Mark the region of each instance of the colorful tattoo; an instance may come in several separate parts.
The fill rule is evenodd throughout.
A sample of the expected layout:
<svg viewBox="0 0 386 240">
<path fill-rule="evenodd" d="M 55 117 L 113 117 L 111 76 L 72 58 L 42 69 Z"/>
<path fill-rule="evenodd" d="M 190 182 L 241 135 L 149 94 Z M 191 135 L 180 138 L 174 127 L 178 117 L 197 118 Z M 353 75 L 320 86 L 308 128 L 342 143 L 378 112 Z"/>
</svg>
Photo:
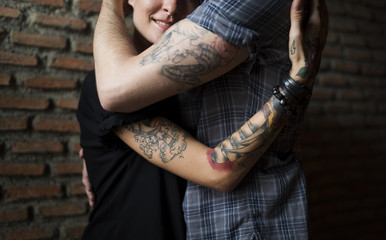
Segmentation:
<svg viewBox="0 0 386 240">
<path fill-rule="evenodd" d="M 214 49 L 216 49 L 220 54 L 221 52 L 221 57 L 222 61 L 226 64 L 230 62 L 235 56 L 238 53 L 239 49 L 238 47 L 225 41 L 219 37 L 217 35 L 212 42 L 211 45 Z"/>
<path fill-rule="evenodd" d="M 247 157 L 261 156 L 276 136 L 273 132 L 277 132 L 281 130 L 284 125 L 286 120 L 284 112 L 281 105 L 275 97 L 272 97 L 264 106 L 262 112 L 266 120 L 260 125 L 250 120 L 237 132 L 232 135 L 221 143 L 215 148 L 207 152 L 207 157 L 209 162 L 213 169 L 218 170 L 234 170 L 235 166 L 246 167 L 245 161 L 238 161 Z M 256 148 L 250 147 L 254 144 L 256 144 Z"/>
<path fill-rule="evenodd" d="M 228 170 L 232 170 L 234 166 L 234 162 L 228 161 L 227 161 L 223 163 L 218 163 L 217 160 L 217 154 L 215 153 L 215 149 L 210 149 L 212 150 L 208 150 L 206 154 L 207 154 L 207 158 L 211 167 L 215 170 L 224 171 Z"/>
</svg>

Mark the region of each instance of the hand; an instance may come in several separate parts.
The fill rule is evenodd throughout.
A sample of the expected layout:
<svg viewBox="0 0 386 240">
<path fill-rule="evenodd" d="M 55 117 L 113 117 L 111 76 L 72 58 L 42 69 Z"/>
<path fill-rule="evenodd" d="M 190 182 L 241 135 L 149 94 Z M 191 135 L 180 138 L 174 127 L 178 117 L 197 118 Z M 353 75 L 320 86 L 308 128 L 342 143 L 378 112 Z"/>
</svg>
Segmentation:
<svg viewBox="0 0 386 240">
<path fill-rule="evenodd" d="M 83 158 L 83 163 L 82 178 L 82 182 L 85 188 L 85 191 L 89 201 L 89 205 L 92 207 L 94 207 L 95 203 L 95 196 L 92 190 L 92 186 L 88 176 L 87 167 L 86 169 L 86 164 L 83 153 L 83 149 L 80 149 L 79 154 L 79 156 L 82 160 Z"/>
<path fill-rule="evenodd" d="M 299 82 L 311 89 L 312 89 L 316 75 L 319 69 L 322 52 L 325 46 L 328 30 L 328 16 L 327 7 L 324 0 L 310 0 L 309 10 L 310 12 L 310 16 L 308 21 L 305 26 L 301 24 L 306 20 L 303 19 L 306 10 L 303 5 L 301 0 L 293 0 L 291 11 L 291 26 L 289 38 L 289 54 L 292 65 L 290 75 L 294 80 Z"/>
</svg>

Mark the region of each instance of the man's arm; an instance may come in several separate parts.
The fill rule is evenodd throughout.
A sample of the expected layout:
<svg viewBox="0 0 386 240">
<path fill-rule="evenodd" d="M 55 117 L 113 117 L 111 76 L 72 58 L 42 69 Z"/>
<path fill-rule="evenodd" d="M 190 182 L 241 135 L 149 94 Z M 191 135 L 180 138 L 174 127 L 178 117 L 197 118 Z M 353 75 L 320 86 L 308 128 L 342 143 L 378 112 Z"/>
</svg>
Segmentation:
<svg viewBox="0 0 386 240">
<path fill-rule="evenodd" d="M 102 106 L 109 111 L 132 112 L 193 87 L 203 84 L 227 72 L 245 60 L 249 54 L 247 50 L 228 43 L 213 33 L 186 19 L 174 24 L 163 36 L 159 41 L 140 54 L 136 52 L 126 30 L 122 5 L 124 1 L 104 0 L 95 30 L 94 39 L 94 53 L 97 88 Z"/>
</svg>

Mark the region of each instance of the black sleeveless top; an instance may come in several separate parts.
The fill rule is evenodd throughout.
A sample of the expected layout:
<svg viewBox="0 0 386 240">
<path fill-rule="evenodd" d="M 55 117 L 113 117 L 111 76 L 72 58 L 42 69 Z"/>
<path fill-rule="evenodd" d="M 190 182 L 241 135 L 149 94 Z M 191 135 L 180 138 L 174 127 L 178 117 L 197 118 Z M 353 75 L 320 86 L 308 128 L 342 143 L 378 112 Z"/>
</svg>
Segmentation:
<svg viewBox="0 0 386 240">
<path fill-rule="evenodd" d="M 80 124 L 81 132 L 81 145 L 83 149 L 89 176 L 96 198 L 96 204 L 91 213 L 88 225 L 83 235 L 83 239 L 101 240 L 105 239 L 128 240 L 180 240 L 185 239 L 185 223 L 183 218 L 182 203 L 186 185 L 186 181 L 149 163 L 126 145 L 117 137 L 111 131 L 113 127 L 120 126 L 125 124 L 142 120 L 152 116 L 164 116 L 174 121 L 172 114 L 168 113 L 166 109 L 176 109 L 172 98 L 153 105 L 134 113 L 113 113 L 105 111 L 100 104 L 96 89 L 95 73 L 91 72 L 84 81 L 76 115 Z"/>
</svg>

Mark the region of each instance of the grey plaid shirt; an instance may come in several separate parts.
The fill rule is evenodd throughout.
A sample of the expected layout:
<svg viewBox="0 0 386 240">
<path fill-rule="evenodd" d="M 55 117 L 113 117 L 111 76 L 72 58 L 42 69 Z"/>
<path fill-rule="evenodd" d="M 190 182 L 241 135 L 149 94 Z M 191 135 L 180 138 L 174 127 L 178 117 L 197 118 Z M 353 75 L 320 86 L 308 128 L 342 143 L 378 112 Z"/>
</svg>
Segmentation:
<svg viewBox="0 0 386 240">
<path fill-rule="evenodd" d="M 272 95 L 272 88 L 280 83 L 288 72 L 290 63 L 288 57 L 289 12 L 291 1 L 283 0 L 210 0 L 205 2 L 187 18 L 218 34 L 224 39 L 234 44 L 247 46 L 251 54 L 249 59 L 238 67 L 225 75 L 205 85 L 183 93 L 179 96 L 181 117 L 184 125 L 196 138 L 209 146 L 213 147 L 226 138 L 240 127 L 264 105 Z M 303 114 L 306 106 L 301 106 L 295 119 L 290 120 L 272 145 L 236 189 L 229 193 L 223 193 L 189 182 L 184 203 L 184 212 L 187 225 L 187 239 L 216 239 L 220 240 L 235 239 L 307 239 L 307 207 L 304 176 L 301 166 L 296 156 L 292 151 L 298 137 Z"/>
</svg>

